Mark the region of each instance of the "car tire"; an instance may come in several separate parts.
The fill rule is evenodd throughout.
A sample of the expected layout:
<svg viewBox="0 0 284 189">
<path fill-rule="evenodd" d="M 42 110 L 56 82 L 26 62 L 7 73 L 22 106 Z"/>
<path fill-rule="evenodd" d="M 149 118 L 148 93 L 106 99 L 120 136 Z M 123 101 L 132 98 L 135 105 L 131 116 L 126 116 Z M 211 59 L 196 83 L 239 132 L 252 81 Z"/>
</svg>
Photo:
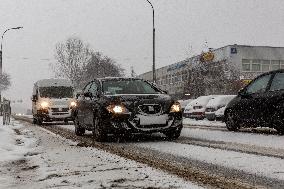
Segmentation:
<svg viewBox="0 0 284 189">
<path fill-rule="evenodd" d="M 67 124 L 68 124 L 68 119 L 64 119 L 64 123 Z"/>
<path fill-rule="evenodd" d="M 208 118 L 208 117 L 206 118 L 210 121 L 215 121 L 217 119 L 210 117 L 212 118 Z"/>
<path fill-rule="evenodd" d="M 168 140 L 174 140 L 178 138 L 179 138 L 179 137 L 181 133 L 182 128 L 179 128 L 179 129 L 166 132 L 163 133 L 166 135 L 166 136 Z"/>
<path fill-rule="evenodd" d="M 37 124 L 37 119 L 33 117 L 32 124 Z"/>
<path fill-rule="evenodd" d="M 284 135 L 284 124 L 280 115 L 278 114 L 274 116 L 272 120 L 273 128 L 276 129 L 279 135 Z"/>
<path fill-rule="evenodd" d="M 226 126 L 229 131 L 238 131 L 239 129 L 239 125 L 236 120 L 234 113 L 231 111 L 229 111 L 226 116 L 226 121 L 225 119 Z"/>
<path fill-rule="evenodd" d="M 75 134 L 78 136 L 83 136 L 85 132 L 85 128 L 81 127 L 77 117 L 76 115 L 74 120 L 75 130 Z"/>
<path fill-rule="evenodd" d="M 103 130 L 103 123 L 101 119 L 102 118 L 100 118 L 97 116 L 95 116 L 93 123 L 93 129 L 92 131 L 94 139 L 99 142 L 102 142 L 106 141 L 107 137 L 107 135 Z"/>
<path fill-rule="evenodd" d="M 41 118 L 37 118 L 37 121 L 36 121 L 38 125 L 43 125 L 43 119 Z"/>
</svg>

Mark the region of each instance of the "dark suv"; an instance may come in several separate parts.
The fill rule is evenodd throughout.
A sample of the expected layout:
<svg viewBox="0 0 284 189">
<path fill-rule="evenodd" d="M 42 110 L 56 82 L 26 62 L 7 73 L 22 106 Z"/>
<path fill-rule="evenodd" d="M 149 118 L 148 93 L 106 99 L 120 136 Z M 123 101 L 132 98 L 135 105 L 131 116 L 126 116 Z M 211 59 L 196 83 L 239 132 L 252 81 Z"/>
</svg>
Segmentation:
<svg viewBox="0 0 284 189">
<path fill-rule="evenodd" d="M 76 135 L 83 135 L 86 129 L 92 131 L 94 136 L 97 141 L 102 141 L 106 140 L 108 135 L 111 134 L 117 135 L 135 133 L 148 133 L 161 132 L 171 139 L 175 139 L 179 137 L 182 129 L 182 114 L 180 104 L 154 85 L 141 79 L 131 78 L 102 78 L 100 79 L 96 79 L 86 85 L 82 92 L 82 94 L 77 97 L 77 105 L 73 112 L 75 127 L 75 131 Z"/>
<path fill-rule="evenodd" d="M 238 96 L 231 101 L 227 106 L 225 110 L 225 119 L 228 130 L 238 130 L 241 126 L 246 127 L 257 127 L 261 126 L 274 128 L 283 135 L 284 131 L 284 70 L 276 70 L 261 75 L 254 79 L 252 82 L 239 92 Z"/>
</svg>

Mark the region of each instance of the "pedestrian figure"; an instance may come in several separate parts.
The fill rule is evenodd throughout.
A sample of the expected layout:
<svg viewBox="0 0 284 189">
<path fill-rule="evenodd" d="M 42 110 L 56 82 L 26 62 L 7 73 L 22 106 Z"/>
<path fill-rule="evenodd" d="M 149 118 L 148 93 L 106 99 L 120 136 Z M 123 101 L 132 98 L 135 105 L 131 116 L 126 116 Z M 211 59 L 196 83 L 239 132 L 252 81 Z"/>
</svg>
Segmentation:
<svg viewBox="0 0 284 189">
<path fill-rule="evenodd" d="M 10 122 L 11 109 L 10 102 L 9 100 L 4 99 L 2 103 L 3 119 L 3 125 L 8 125 Z"/>
</svg>

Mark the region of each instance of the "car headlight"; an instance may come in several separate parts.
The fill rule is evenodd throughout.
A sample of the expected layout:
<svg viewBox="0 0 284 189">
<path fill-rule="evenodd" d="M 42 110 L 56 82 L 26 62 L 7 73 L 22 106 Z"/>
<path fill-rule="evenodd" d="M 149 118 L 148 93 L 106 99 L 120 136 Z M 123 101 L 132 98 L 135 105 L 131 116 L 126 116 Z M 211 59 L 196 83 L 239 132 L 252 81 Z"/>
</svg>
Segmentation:
<svg viewBox="0 0 284 189">
<path fill-rule="evenodd" d="M 78 104 L 74 101 L 73 100 L 70 104 L 71 107 L 76 107 L 77 105 Z"/>
<path fill-rule="evenodd" d="M 41 102 L 40 106 L 41 104 L 41 108 L 45 109 L 49 107 L 49 103 L 45 101 Z"/>
<path fill-rule="evenodd" d="M 170 111 L 171 113 L 176 112 L 180 112 L 181 110 L 181 106 L 179 102 L 176 102 L 171 106 Z"/>
<path fill-rule="evenodd" d="M 128 111 L 125 106 L 121 105 L 108 105 L 106 109 L 110 112 L 116 114 L 118 114 L 127 113 Z"/>
</svg>

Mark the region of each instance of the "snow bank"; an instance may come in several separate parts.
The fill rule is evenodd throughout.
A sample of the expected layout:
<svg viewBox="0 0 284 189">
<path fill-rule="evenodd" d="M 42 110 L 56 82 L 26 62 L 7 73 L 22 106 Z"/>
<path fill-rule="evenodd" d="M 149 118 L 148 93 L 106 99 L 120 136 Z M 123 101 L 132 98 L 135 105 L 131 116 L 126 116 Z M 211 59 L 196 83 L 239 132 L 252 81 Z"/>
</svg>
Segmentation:
<svg viewBox="0 0 284 189">
<path fill-rule="evenodd" d="M 25 136 L 18 133 L 17 135 L 16 131 L 22 127 L 22 126 L 16 123 L 17 122 L 12 122 L 11 125 L 2 125 L 2 116 L 0 119 L 0 155 L 0 162 L 8 161 L 13 160 L 17 160 L 23 158 L 25 154 L 31 151 L 34 146 L 36 142 L 34 138 L 28 138 Z"/>
<path fill-rule="evenodd" d="M 209 101 L 206 106 L 207 107 L 211 108 L 215 108 L 217 109 L 221 107 L 226 106 L 232 99 L 236 97 L 236 95 L 219 95 L 221 96 L 217 96 Z"/>
</svg>

